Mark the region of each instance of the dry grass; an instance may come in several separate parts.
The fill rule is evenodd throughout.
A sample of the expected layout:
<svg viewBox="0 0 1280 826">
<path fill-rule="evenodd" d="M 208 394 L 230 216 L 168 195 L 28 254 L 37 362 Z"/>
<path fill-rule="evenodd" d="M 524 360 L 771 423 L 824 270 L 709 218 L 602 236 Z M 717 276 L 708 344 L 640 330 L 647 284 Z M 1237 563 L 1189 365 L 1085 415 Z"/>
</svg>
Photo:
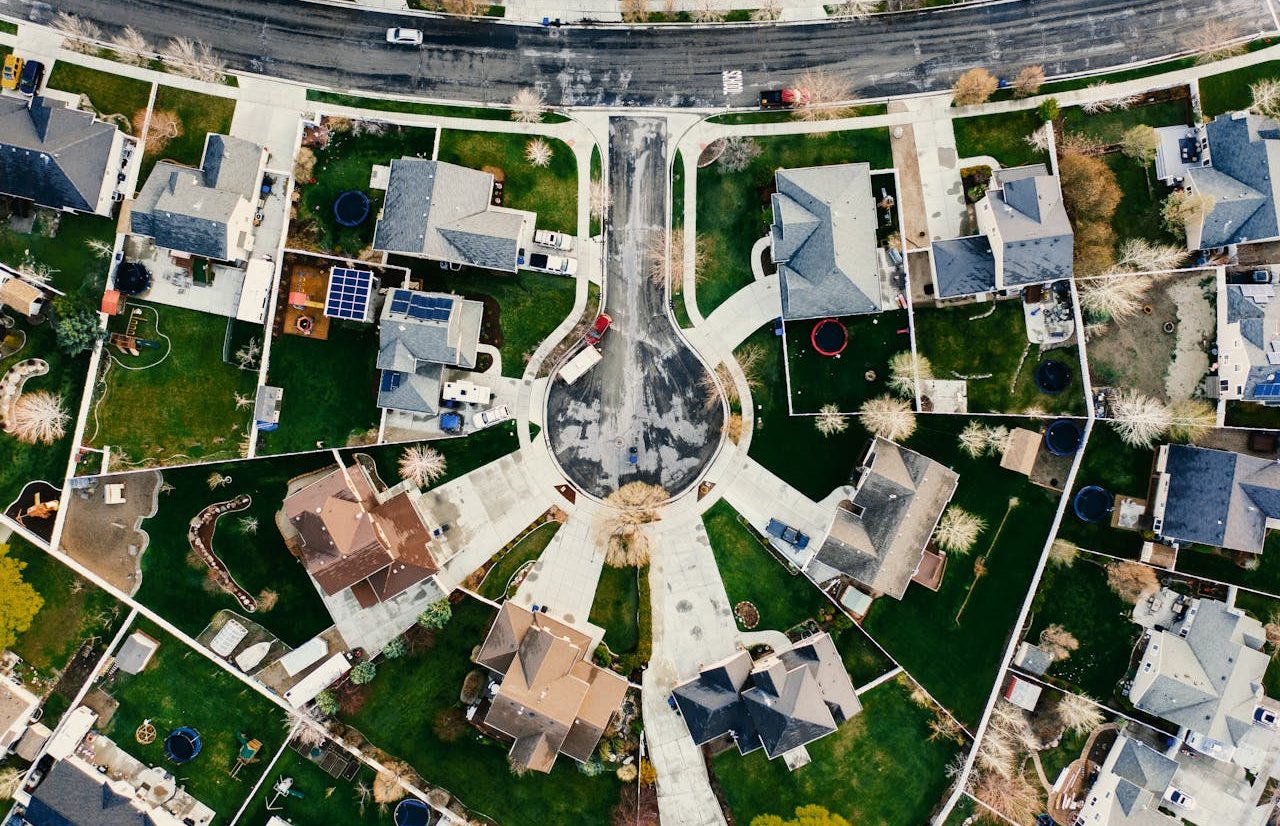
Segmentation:
<svg viewBox="0 0 1280 826">
<path fill-rule="evenodd" d="M 624 485 L 605 499 L 605 509 L 602 514 L 601 533 L 605 540 L 605 563 L 613 567 L 641 567 L 649 561 L 650 543 L 646 526 L 659 518 L 659 509 L 669 498 L 668 492 L 659 486 L 640 482 L 632 482 Z"/>
</svg>

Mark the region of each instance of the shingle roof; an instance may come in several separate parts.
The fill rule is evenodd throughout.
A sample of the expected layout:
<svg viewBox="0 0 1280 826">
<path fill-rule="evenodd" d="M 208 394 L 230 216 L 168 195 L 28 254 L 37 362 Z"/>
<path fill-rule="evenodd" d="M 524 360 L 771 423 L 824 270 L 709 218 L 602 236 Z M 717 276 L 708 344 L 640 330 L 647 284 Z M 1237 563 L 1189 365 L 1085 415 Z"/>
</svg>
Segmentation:
<svg viewBox="0 0 1280 826">
<path fill-rule="evenodd" d="M 405 157 L 392 161 L 383 209 L 376 226 L 373 245 L 375 249 L 408 254 L 438 260 L 512 272 L 516 271 L 519 245 L 525 225 L 537 218 L 531 212 L 493 207 L 490 202 L 494 179 L 492 174 L 445 162 Z"/>
<path fill-rule="evenodd" d="M 1073 231 L 1063 203 L 1057 176 L 1050 174 L 1043 164 L 998 170 L 987 195 L 1003 249 L 1001 288 L 1005 288 L 1070 278 L 1073 271 Z"/>
<path fill-rule="evenodd" d="M 775 177 L 777 192 L 772 196 L 773 222 L 771 230 L 774 260 L 778 265 L 784 318 L 794 319 L 878 312 L 881 308 L 876 242 L 876 216 L 868 163 L 777 170 Z"/>
<path fill-rule="evenodd" d="M 1112 768 L 1114 772 L 1140 788 L 1163 795 L 1177 769 L 1176 761 L 1133 739 L 1125 738 Z"/>
<path fill-rule="evenodd" d="M 1280 466 L 1274 461 L 1226 451 L 1186 445 L 1169 444 L 1166 448 L 1165 474 L 1168 484 L 1160 533 L 1162 537 L 1182 542 L 1210 545 L 1255 553 L 1263 551 L 1267 518 L 1280 518 Z"/>
<path fill-rule="evenodd" d="M 1200 249 L 1208 249 L 1235 243 L 1272 239 L 1280 235 L 1280 222 L 1277 217 L 1277 189 L 1280 185 L 1280 125 L 1266 117 L 1250 113 L 1231 113 L 1218 116 L 1204 128 L 1209 147 L 1211 167 L 1188 169 L 1187 175 L 1195 191 L 1215 196 L 1214 206 L 1204 218 L 1200 234 Z"/>
<path fill-rule="evenodd" d="M 32 793 L 24 818 L 32 826 L 155 826 L 155 821 L 135 806 L 130 798 L 116 792 L 104 782 L 106 778 L 86 773 L 68 761 L 58 761 Z"/>
<path fill-rule="evenodd" d="M 948 298 L 986 293 L 995 290 L 995 261 L 989 240 L 984 234 L 953 239 L 933 241 L 932 246 L 933 265 L 935 273 L 935 293 L 938 298 Z"/>
<path fill-rule="evenodd" d="M 0 192 L 33 201 L 45 207 L 95 212 L 105 187 L 114 187 L 115 180 L 105 180 L 113 166 L 112 151 L 118 130 L 115 125 L 96 120 L 93 114 L 67 108 L 37 96 L 29 105 L 21 98 L 0 97 Z"/>
</svg>

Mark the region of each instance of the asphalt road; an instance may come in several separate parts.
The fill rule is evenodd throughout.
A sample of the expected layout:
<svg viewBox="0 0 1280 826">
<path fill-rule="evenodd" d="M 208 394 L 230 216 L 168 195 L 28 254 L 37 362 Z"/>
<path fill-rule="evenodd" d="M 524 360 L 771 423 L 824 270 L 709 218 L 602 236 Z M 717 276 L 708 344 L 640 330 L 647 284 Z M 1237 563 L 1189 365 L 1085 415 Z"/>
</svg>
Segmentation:
<svg viewBox="0 0 1280 826">
<path fill-rule="evenodd" d="M 318 4 L 295 0 L 58 0 L 55 7 L 97 22 L 108 36 L 131 24 L 157 49 L 171 37 L 184 36 L 209 43 L 236 69 L 326 86 L 471 101 L 505 101 L 518 88 L 536 84 L 556 105 L 752 106 L 760 89 L 781 86 L 811 68 L 825 68 L 849 77 L 863 96 L 909 93 L 949 87 L 958 73 L 981 64 L 1008 78 L 1027 64 L 1042 64 L 1049 75 L 1094 71 L 1186 50 L 1189 39 L 1213 18 L 1239 36 L 1276 28 L 1265 0 L 1018 0 L 890 15 L 840 23 L 666 28 L 632 28 L 616 25 L 551 28 L 376 11 L 349 4 Z M 37 0 L 0 0 L 0 14 L 44 23 L 53 18 L 55 5 Z M 427 40 L 421 48 L 385 45 L 385 29 L 396 24 L 424 28 Z M 742 71 L 743 91 L 726 96 L 721 78 L 724 71 Z"/>
<path fill-rule="evenodd" d="M 696 483 L 719 446 L 724 413 L 722 403 L 708 405 L 701 384 L 707 370 L 677 334 L 666 314 L 663 287 L 648 279 L 648 242 L 666 226 L 667 142 L 665 118 L 614 118 L 610 119 L 609 172 L 613 199 L 606 249 L 606 311 L 615 319 L 602 344 L 603 361 L 571 387 L 553 376 L 548 395 L 546 421 L 551 448 L 562 470 L 580 488 L 602 499 L 627 482 L 640 481 L 658 485 L 674 496 Z M 635 448 L 636 465 L 629 462 L 630 449 Z"/>
</svg>

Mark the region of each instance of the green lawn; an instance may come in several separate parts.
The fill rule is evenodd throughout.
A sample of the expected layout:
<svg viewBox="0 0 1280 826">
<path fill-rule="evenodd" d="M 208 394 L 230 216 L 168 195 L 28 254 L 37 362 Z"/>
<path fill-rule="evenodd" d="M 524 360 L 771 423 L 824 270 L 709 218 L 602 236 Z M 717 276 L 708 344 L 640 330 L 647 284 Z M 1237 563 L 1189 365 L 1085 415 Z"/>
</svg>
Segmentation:
<svg viewBox="0 0 1280 826">
<path fill-rule="evenodd" d="M 836 732 L 807 746 L 813 762 L 791 773 L 780 759 L 768 760 L 761 749 L 744 757 L 732 748 L 713 759 L 712 767 L 736 823 L 747 824 L 760 815 L 774 814 L 789 818 L 797 807 L 818 803 L 858 826 L 898 826 L 924 823 L 949 782 L 943 768 L 957 750 L 955 743 L 930 741 L 928 725 L 932 712 L 913 703 L 901 681 L 891 681 L 861 696 L 864 709 Z"/>
<path fill-rule="evenodd" d="M 0 31 L 9 34 L 17 34 L 18 28 L 16 23 L 4 20 L 0 20 Z M 0 56 L 10 53 L 12 51 L 10 47 L 6 46 L 0 46 Z"/>
<path fill-rule="evenodd" d="M 474 106 L 457 106 L 440 104 L 411 102 L 356 96 L 316 90 L 307 90 L 307 100 L 363 109 L 424 115 L 508 121 L 512 118 L 508 109 Z M 561 123 L 567 121 L 567 117 L 554 113 L 545 113 L 543 119 L 544 123 Z"/>
<path fill-rule="evenodd" d="M 1068 731 L 1062 733 L 1058 745 L 1053 748 L 1040 751 L 1040 759 L 1050 783 L 1054 783 L 1063 770 L 1072 762 L 1081 756 L 1081 752 L 1089 736 L 1090 732 Z"/>
<path fill-rule="evenodd" d="M 33 231 L 25 234 L 14 232 L 6 222 L 0 222 L 0 262 L 16 268 L 26 259 L 48 266 L 51 273 L 51 285 L 96 310 L 99 306 L 109 267 L 108 256 L 99 257 L 89 247 L 90 242 L 101 242 L 111 246 L 115 238 L 115 225 L 112 219 L 95 215 L 60 213 L 42 209 L 38 211 Z M 50 222 L 56 218 L 57 226 L 55 231 Z"/>
<path fill-rule="evenodd" d="M 527 563 L 537 560 L 549 544 L 561 526 L 560 522 L 553 521 L 544 524 L 533 530 L 500 557 L 490 569 L 477 590 L 481 595 L 493 600 L 498 601 L 510 596 L 512 592 L 509 587 L 510 581 L 517 571 Z"/>
<path fill-rule="evenodd" d="M 1277 617 L 1280 602 L 1276 599 L 1242 589 L 1237 592 L 1235 605 L 1265 625 Z M 1263 679 L 1264 694 L 1271 697 L 1280 696 L 1280 658 L 1275 657 L 1275 650 L 1273 647 L 1271 660 Z"/>
<path fill-rule="evenodd" d="M 438 159 L 472 168 L 496 167 L 505 174 L 505 206 L 537 212 L 538 228 L 577 234 L 577 165 L 572 149 L 562 141 L 545 137 L 554 152 L 548 168 L 538 169 L 530 165 L 523 154 L 530 139 L 527 135 L 446 130 L 441 135 Z"/>
<path fill-rule="evenodd" d="M 833 403 L 840 412 L 855 413 L 865 401 L 888 391 L 889 362 L 894 354 L 911 349 L 908 314 L 905 309 L 873 314 L 844 317 L 838 320 L 848 329 L 849 346 L 840 355 L 829 357 L 818 353 L 811 343 L 811 332 L 818 322 L 810 321 L 789 322 L 785 325 L 790 376 L 792 410 L 796 413 L 818 413 L 823 406 Z M 874 373 L 874 377 L 868 381 L 867 373 Z"/>
<path fill-rule="evenodd" d="M 458 271 L 442 270 L 437 263 L 411 258 L 393 257 L 390 263 L 411 268 L 415 278 L 423 281 L 425 290 L 457 293 L 485 304 L 481 328 L 481 342 L 498 347 L 502 357 L 502 375 L 514 378 L 522 377 L 528 360 L 537 348 L 572 311 L 576 288 L 575 279 L 551 274 L 523 271 L 513 275 L 487 270 L 465 267 Z"/>
<path fill-rule="evenodd" d="M 1104 565 L 1106 560 L 1082 554 L 1072 566 L 1051 565 L 1044 576 L 1033 605 L 1034 611 L 1026 640 L 1036 644 L 1041 632 L 1051 624 L 1061 625 L 1074 635 L 1081 646 L 1066 659 L 1055 662 L 1050 668 L 1049 675 L 1063 680 L 1099 701 L 1111 701 L 1128 669 L 1133 646 L 1141 632 L 1141 627 L 1131 621 L 1131 606 L 1120 599 L 1108 585 Z"/>
<path fill-rule="evenodd" d="M 110 359 L 104 357 L 105 381 L 100 373 L 92 413 L 85 434 L 86 443 L 113 448 L 127 455 L 112 467 L 128 467 L 128 462 L 162 464 L 238 457 L 252 410 L 236 407 L 236 393 L 252 398 L 256 389 L 257 371 L 244 370 L 221 360 L 228 322 L 225 317 L 130 299 L 129 307 L 143 307 L 144 321 L 137 329 L 139 335 L 160 343 L 159 350 L 143 350 L 137 358 L 109 347 Z M 124 331 L 129 319 L 128 311 L 111 319 L 111 331 Z"/>
<path fill-rule="evenodd" d="M 1280 532 L 1272 530 L 1268 532 L 1257 568 L 1249 569 L 1236 564 L 1230 557 L 1220 555 L 1202 546 L 1183 547 L 1179 552 L 1176 568 L 1178 572 L 1208 578 L 1257 590 L 1280 597 Z"/>
<path fill-rule="evenodd" d="M 1126 131 L 1136 125 L 1147 125 L 1155 127 L 1190 124 L 1191 118 L 1188 99 L 1167 101 L 1120 110 L 1087 114 L 1078 107 L 1064 108 L 1061 113 L 1064 131 L 1068 133 L 1080 133 L 1089 135 L 1106 144 L 1118 143 Z"/>
<path fill-rule="evenodd" d="M 1073 496 L 1083 487 L 1093 485 L 1101 486 L 1116 496 L 1124 495 L 1146 499 L 1154 460 L 1154 450 L 1150 448 L 1135 448 L 1125 445 L 1112 426 L 1100 419 L 1092 430 L 1076 480 Z M 1108 523 L 1087 523 L 1079 519 L 1069 507 L 1062 520 L 1059 535 L 1085 548 L 1115 555 L 1137 558 L 1143 541 L 1141 532 L 1112 529 Z"/>
<path fill-rule="evenodd" d="M 266 759 L 243 768 L 236 779 L 228 776 L 240 748 L 237 733 L 263 741 L 262 755 L 275 753 L 284 737 L 283 716 L 277 707 L 231 675 L 155 625 L 140 618 L 134 626 L 161 642 L 149 666 L 137 676 L 118 671 L 99 686 L 120 704 L 104 733 L 124 750 L 149 765 L 170 765 L 163 753 L 163 741 L 168 733 L 179 726 L 193 727 L 201 736 L 202 752 L 178 772 L 183 785 L 194 796 L 218 812 L 217 823 L 228 823 L 265 767 Z M 153 743 L 144 746 L 136 742 L 135 731 L 144 720 L 150 720 L 159 735 Z"/>
<path fill-rule="evenodd" d="M 592 153 L 590 163 L 590 182 L 595 183 L 603 180 L 603 170 L 602 157 L 599 145 L 597 144 L 592 146 Z M 602 218 L 592 213 L 589 217 L 589 232 L 592 237 L 600 236 Z M 679 164 L 679 151 L 675 155 L 677 168 Z"/>
<path fill-rule="evenodd" d="M 1182 246 L 1182 242 L 1169 232 L 1164 223 L 1161 212 L 1170 191 L 1155 176 L 1154 163 L 1144 166 L 1118 152 L 1104 155 L 1104 160 L 1113 171 L 1122 193 L 1121 200 L 1112 218 L 1112 225 L 1117 237 L 1122 240 L 1135 237 Z"/>
<path fill-rule="evenodd" d="M 430 158 L 436 142 L 436 129 L 392 126 L 379 133 L 357 134 L 349 128 L 331 131 L 328 145 L 315 150 L 314 181 L 299 181 L 295 184 L 301 193 L 298 209 L 298 220 L 289 226 L 291 243 L 301 243 L 338 254 L 357 255 L 372 244 L 377 216 L 382 207 L 386 191 L 370 189 L 371 169 L 376 165 L 386 165 L 403 157 Z M 348 190 L 363 191 L 370 198 L 370 217 L 358 226 L 350 228 L 338 226 L 332 208 L 337 197 Z"/>
<path fill-rule="evenodd" d="M 1252 103 L 1251 85 L 1262 80 L 1280 78 L 1280 61 L 1269 61 L 1244 67 L 1231 71 L 1205 77 L 1199 81 L 1201 104 L 1204 116 L 1212 117 L 1227 112 L 1247 109 Z"/>
<path fill-rule="evenodd" d="M 826 438 L 818 432 L 811 416 L 790 416 L 782 360 L 782 346 L 770 323 L 758 330 L 739 348 L 758 347 L 764 355 L 760 360 L 760 388 L 751 395 L 755 406 L 755 430 L 749 450 L 750 457 L 810 498 L 821 499 L 837 487 L 847 484 L 857 458 L 871 436 L 861 426 L 857 417 L 851 417 L 844 432 Z"/>
<path fill-rule="evenodd" d="M 968 555 L 950 554 L 942 586 L 937 594 L 917 585 L 907 589 L 902 601 L 882 597 L 874 602 L 863 627 L 922 685 L 965 724 L 976 723 L 992 687 L 1006 643 L 1021 606 L 1052 522 L 1056 499 L 1019 474 L 1000 468 L 997 457 L 970 458 L 959 451 L 958 436 L 968 416 L 921 416 L 916 434 L 905 442 L 906 446 L 953 468 L 960 476 L 953 503 L 985 519 L 987 526 Z M 975 578 L 976 562 L 984 554 L 985 575 Z M 1020 421 L 987 419 L 988 424 L 1014 425 Z M 1002 532 L 997 529 L 1008 512 Z"/>
<path fill-rule="evenodd" d="M 504 423 L 460 437 L 430 441 L 430 446 L 441 453 L 447 461 L 447 472 L 431 486 L 439 487 L 471 471 L 497 460 L 518 449 L 519 445 L 514 419 Z M 355 454 L 362 453 L 370 456 L 374 460 L 379 476 L 389 486 L 397 484 L 401 479 L 398 468 L 398 461 L 409 444 L 388 444 L 345 449 L 341 453 L 345 460 L 350 461 Z"/>
<path fill-rule="evenodd" d="M 830 632 L 842 657 L 842 661 L 855 687 L 861 686 L 886 673 L 894 667 L 894 663 L 873 643 L 865 632 L 850 623 L 848 628 L 834 630 Z M 843 614 L 837 614 L 837 624 L 843 624 Z"/>
<path fill-rule="evenodd" d="M 139 182 L 141 188 L 157 160 L 167 160 L 190 166 L 199 166 L 208 133 L 227 134 L 230 129 L 236 103 L 234 98 L 214 96 L 161 85 L 157 90 L 152 112 L 172 111 L 177 114 L 182 125 L 182 134 L 170 140 L 161 152 L 146 152 L 142 160 Z"/>
<path fill-rule="evenodd" d="M 615 654 L 631 653 L 637 649 L 640 641 L 639 614 L 640 589 L 638 569 L 630 567 L 618 568 L 607 565 L 602 569 L 588 621 L 605 629 L 604 642 Z"/>
<path fill-rule="evenodd" d="M 768 111 L 727 113 L 713 116 L 707 119 L 709 123 L 732 125 L 754 123 L 778 123 L 791 122 L 796 118 L 792 110 L 774 110 Z M 868 117 L 885 114 L 888 110 L 886 104 L 865 104 L 853 108 L 848 117 Z"/>
<path fill-rule="evenodd" d="M 123 115 L 123 119 L 115 121 L 128 133 L 133 135 L 132 120 L 138 111 L 147 109 L 152 84 L 144 81 L 59 61 L 49 76 L 48 86 L 52 88 L 87 95 L 96 111 L 103 116 Z"/>
<path fill-rule="evenodd" d="M 210 590 L 205 586 L 207 567 L 189 563 L 190 547 L 186 537 L 187 525 L 204 507 L 245 493 L 253 498 L 249 510 L 225 515 L 218 522 L 212 545 L 238 583 L 255 596 L 268 589 L 279 595 L 275 607 L 249 616 L 295 647 L 331 625 L 331 618 L 300 562 L 288 550 L 273 521 L 284 500 L 288 479 L 333 465 L 332 453 L 320 452 L 296 456 L 169 469 L 163 471 L 163 479 L 174 489 L 160 494 L 157 515 L 142 522 L 151 542 L 141 558 L 142 583 L 135 597 L 194 638 L 220 609 L 242 611 L 235 599 L 221 590 Z M 232 478 L 231 483 L 211 491 L 207 481 L 214 471 Z M 239 522 L 244 516 L 257 519 L 256 533 L 248 533 Z"/>
<path fill-rule="evenodd" d="M 370 798 L 363 805 L 356 787 L 362 784 L 371 789 L 373 785 L 374 771 L 363 764 L 353 780 L 335 779 L 311 760 L 287 747 L 272 769 L 272 774 L 258 790 L 238 822 L 245 824 L 266 824 L 273 815 L 283 817 L 293 826 L 325 826 L 336 823 L 369 826 L 391 826 L 394 822 L 393 814 L 394 806 L 385 811 Z M 279 798 L 271 811 L 266 804 L 275 796 L 272 787 L 277 777 L 292 777 L 293 789 L 301 793 L 301 797 Z"/>
<path fill-rule="evenodd" d="M 914 314 L 918 353 L 930 360 L 936 379 L 952 379 L 962 376 L 990 376 L 967 381 L 969 412 L 1017 413 L 1036 406 L 1047 412 L 1084 415 L 1086 408 L 1077 347 L 1055 349 L 1042 354 L 1038 345 L 1028 344 L 1021 300 L 995 301 L 994 312 L 987 316 L 993 305 L 987 303 L 949 307 L 918 307 Z M 1067 366 L 1071 373 L 1070 385 L 1059 394 L 1047 394 L 1039 389 L 1033 377 L 1037 366 L 1044 360 L 1055 360 Z"/>
<path fill-rule="evenodd" d="M 707 245 L 708 263 L 697 287 L 697 303 L 703 316 L 707 316 L 735 292 L 753 280 L 750 259 L 751 246 L 767 232 L 772 219 L 770 202 L 775 172 L 778 168 L 795 168 L 862 161 L 869 163 L 872 169 L 886 169 L 892 166 L 892 156 L 887 128 L 829 133 L 824 136 L 792 135 L 755 138 L 762 151 L 745 171 L 724 175 L 717 163 L 698 171 L 697 191 L 697 232 Z"/>
<path fill-rule="evenodd" d="M 831 604 L 810 580 L 800 574 L 789 571 L 762 543 L 727 501 L 721 500 L 704 513 L 703 521 L 731 606 L 743 601 L 751 601 L 760 613 L 759 629 L 787 630 L 817 615 L 819 610 Z"/>
<path fill-rule="evenodd" d="M 1225 425 L 1229 426 L 1262 428 L 1273 429 L 1280 428 L 1280 408 L 1270 407 L 1256 403 L 1232 400 L 1227 402 L 1226 419 Z"/>
<path fill-rule="evenodd" d="M 587 778 L 568 757 L 559 759 L 550 774 L 531 772 L 519 777 L 509 770 L 506 754 L 510 744 L 481 738 L 471 729 L 454 742 L 443 742 L 432 727 L 437 715 L 457 706 L 464 675 L 475 667 L 469 659 L 473 648 L 481 643 L 494 616 L 493 609 L 477 600 L 467 599 L 454 606 L 451 623 L 419 647 L 419 653 L 379 663 L 377 678 L 361 693 L 359 710 L 345 716 L 343 721 L 356 727 L 376 746 L 410 763 L 427 783 L 448 789 L 466 806 L 500 823 L 608 824 L 611 810 L 619 798 L 619 783 L 612 773 Z"/>
<path fill-rule="evenodd" d="M 375 325 L 334 319 L 330 324 L 327 342 L 301 336 L 283 335 L 272 343 L 267 383 L 284 388 L 279 430 L 259 434 L 259 453 L 281 453 L 316 449 L 318 441 L 327 446 L 346 446 L 349 437 L 379 428 L 380 411 L 376 404 L 378 375 L 375 365 L 378 349 L 378 334 Z"/>
<path fill-rule="evenodd" d="M 1026 143 L 1025 138 L 1043 125 L 1043 121 L 1035 110 L 1020 111 L 987 115 L 952 120 L 958 155 L 962 159 L 978 156 L 991 156 L 1004 167 L 1015 167 L 1030 164 L 1048 162 L 1047 154 L 1036 150 Z"/>
</svg>

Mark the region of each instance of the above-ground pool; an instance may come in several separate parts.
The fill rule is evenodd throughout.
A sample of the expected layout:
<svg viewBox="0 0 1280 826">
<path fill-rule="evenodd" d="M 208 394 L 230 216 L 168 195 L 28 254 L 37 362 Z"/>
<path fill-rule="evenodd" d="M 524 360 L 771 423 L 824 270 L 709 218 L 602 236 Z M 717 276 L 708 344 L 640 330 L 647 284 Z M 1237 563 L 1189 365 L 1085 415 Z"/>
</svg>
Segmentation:
<svg viewBox="0 0 1280 826">
<path fill-rule="evenodd" d="M 811 333 L 811 342 L 817 352 L 825 356 L 835 356 L 841 354 L 848 344 L 848 335 L 847 328 L 838 320 L 834 318 L 826 318 L 815 323 Z"/>
<path fill-rule="evenodd" d="M 1074 455 L 1080 448 L 1082 441 L 1082 432 L 1079 425 L 1075 421 L 1068 419 L 1059 419 L 1050 423 L 1045 431 L 1044 438 L 1045 445 L 1050 452 L 1057 456 L 1067 456 Z"/>
<path fill-rule="evenodd" d="M 333 212 L 335 220 L 344 227 L 354 227 L 359 225 L 368 217 L 371 206 L 369 198 L 364 192 L 357 190 L 349 190 L 340 194 L 333 203 Z"/>
<path fill-rule="evenodd" d="M 1114 500 L 1113 496 L 1106 490 L 1098 486 L 1086 486 L 1077 493 L 1073 502 L 1073 509 L 1078 518 L 1086 522 L 1095 523 L 1101 521 L 1111 513 Z"/>
<path fill-rule="evenodd" d="M 177 764 L 184 764 L 189 762 L 199 755 L 201 748 L 201 741 L 199 733 L 193 729 L 185 726 L 174 730 L 166 738 L 164 742 L 164 751 L 167 758 Z"/>
<path fill-rule="evenodd" d="M 1053 360 L 1046 360 L 1037 367 L 1035 373 L 1035 380 L 1038 387 L 1045 393 L 1054 394 L 1061 392 L 1070 384 L 1072 376 L 1070 369 L 1066 364 Z"/>
</svg>

